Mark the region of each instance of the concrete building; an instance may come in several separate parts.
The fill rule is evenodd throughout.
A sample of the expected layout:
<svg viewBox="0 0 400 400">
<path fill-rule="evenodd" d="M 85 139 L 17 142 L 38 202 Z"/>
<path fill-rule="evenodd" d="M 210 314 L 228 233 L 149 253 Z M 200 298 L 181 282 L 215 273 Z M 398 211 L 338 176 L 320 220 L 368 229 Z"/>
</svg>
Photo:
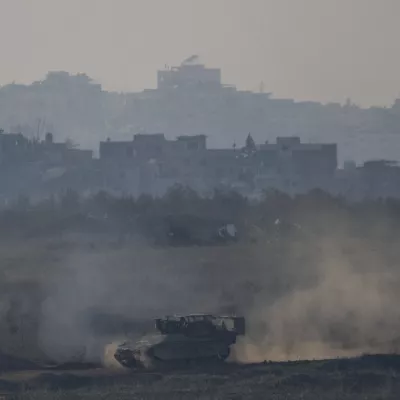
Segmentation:
<svg viewBox="0 0 400 400">
<path fill-rule="evenodd" d="M 83 192 L 108 191 L 117 194 L 138 195 L 147 194 L 162 196 L 171 187 L 176 184 L 186 185 L 201 193 L 208 193 L 219 186 L 240 191 L 243 195 L 255 196 L 267 189 L 275 189 L 291 194 L 305 193 L 316 188 L 354 200 L 383 197 L 400 197 L 400 167 L 395 163 L 384 160 L 371 160 L 358 167 L 355 163 L 346 163 L 344 168 L 338 170 L 337 145 L 329 143 L 303 143 L 297 136 L 279 137 L 272 143 L 256 144 L 249 133 L 242 148 L 209 149 L 206 135 L 179 135 L 173 140 L 169 139 L 162 133 L 147 134 L 141 133 L 134 135 L 131 141 L 113 141 L 109 139 L 100 143 L 100 159 L 94 159 L 92 151 L 79 149 L 67 143 L 55 142 L 51 133 L 47 133 L 43 141 L 29 139 L 22 135 L 0 132 L 0 182 L 0 196 L 15 196 L 21 193 L 40 195 L 44 193 L 48 194 L 69 188 Z"/>
<path fill-rule="evenodd" d="M 178 136 L 176 140 L 167 140 L 163 134 L 137 134 L 132 141 L 114 142 L 109 140 L 100 143 L 100 159 L 106 175 L 113 171 L 111 180 L 115 183 L 116 168 L 123 177 L 129 171 L 136 170 L 137 183 L 121 183 L 121 187 L 127 190 L 140 191 L 146 186 L 146 192 L 161 194 L 169 186 L 177 183 L 192 186 L 195 190 L 203 191 L 220 186 L 244 186 L 249 191 L 271 187 L 296 192 L 329 185 L 334 176 L 337 166 L 337 149 L 335 144 L 309 144 L 301 143 L 298 137 L 278 138 L 275 144 L 254 145 L 250 150 L 247 146 L 252 137 L 248 136 L 247 145 L 240 150 L 232 149 L 207 149 L 206 136 Z"/>
<path fill-rule="evenodd" d="M 93 152 L 89 150 L 83 150 L 71 147 L 69 143 L 54 142 L 52 133 L 46 133 L 45 140 L 29 139 L 20 133 L 8 133 L 0 132 L 0 182 L 0 196 L 16 196 L 22 193 L 40 197 L 44 193 L 53 193 L 66 188 L 82 190 L 86 187 L 90 187 L 92 180 Z"/>
<path fill-rule="evenodd" d="M 279 189 L 295 193 L 307 191 L 316 187 L 328 190 L 332 185 L 338 163 L 337 160 L 337 144 L 319 144 L 301 143 L 300 137 L 278 137 L 275 144 L 262 144 L 256 154 L 257 163 L 259 167 L 257 175 L 258 182 L 258 186 L 276 185 Z"/>
<path fill-rule="evenodd" d="M 201 183 L 195 181 L 202 178 L 204 174 L 201 170 L 205 167 L 206 139 L 205 135 L 191 136 L 180 136 L 175 140 L 167 140 L 162 132 L 154 134 L 136 134 L 132 141 L 116 142 L 109 140 L 100 143 L 100 162 L 103 168 L 106 182 L 112 181 L 115 187 L 117 181 L 122 191 L 131 191 L 136 194 L 144 193 L 161 194 L 170 186 L 177 183 L 194 185 L 198 189 Z M 136 177 L 127 181 L 126 176 Z M 116 181 L 116 175 L 121 178 Z"/>
<path fill-rule="evenodd" d="M 215 69 L 207 68 L 202 64 L 198 62 L 198 56 L 191 56 L 179 66 L 157 71 L 157 89 L 160 90 L 189 89 L 212 88 L 221 88 L 221 69 Z"/>
<path fill-rule="evenodd" d="M 370 160 L 359 166 L 350 166 L 337 171 L 336 186 L 336 190 L 335 194 L 341 195 L 348 199 L 355 200 L 386 198 L 390 197 L 395 198 L 400 198 L 400 166 L 395 162 L 387 160 Z"/>
</svg>

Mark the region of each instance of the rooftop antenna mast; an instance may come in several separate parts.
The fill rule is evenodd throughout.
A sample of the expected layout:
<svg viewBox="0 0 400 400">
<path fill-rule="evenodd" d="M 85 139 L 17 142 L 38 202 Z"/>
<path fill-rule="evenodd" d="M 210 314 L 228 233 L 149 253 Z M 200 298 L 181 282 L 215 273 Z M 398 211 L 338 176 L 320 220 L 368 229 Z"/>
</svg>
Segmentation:
<svg viewBox="0 0 400 400">
<path fill-rule="evenodd" d="M 199 58 L 199 56 L 197 55 L 193 55 L 189 57 L 183 61 L 181 65 L 188 65 L 192 64 L 198 60 Z"/>
</svg>

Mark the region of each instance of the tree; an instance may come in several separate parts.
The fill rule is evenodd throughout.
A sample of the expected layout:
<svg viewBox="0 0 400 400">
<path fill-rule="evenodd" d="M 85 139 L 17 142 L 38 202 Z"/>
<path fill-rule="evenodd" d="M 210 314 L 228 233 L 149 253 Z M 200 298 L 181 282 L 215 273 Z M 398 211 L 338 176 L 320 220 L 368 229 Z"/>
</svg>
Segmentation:
<svg viewBox="0 0 400 400">
<path fill-rule="evenodd" d="M 245 150 L 247 152 L 252 152 L 256 150 L 256 146 L 255 142 L 250 133 L 249 133 L 246 139 Z"/>
</svg>

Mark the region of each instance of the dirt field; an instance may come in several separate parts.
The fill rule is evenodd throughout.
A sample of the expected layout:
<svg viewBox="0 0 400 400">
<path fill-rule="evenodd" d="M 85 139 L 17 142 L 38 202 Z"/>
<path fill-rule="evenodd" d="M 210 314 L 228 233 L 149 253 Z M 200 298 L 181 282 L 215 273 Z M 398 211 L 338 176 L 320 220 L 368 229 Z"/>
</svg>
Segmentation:
<svg viewBox="0 0 400 400">
<path fill-rule="evenodd" d="M 322 240 L 299 237 L 283 242 L 267 240 L 221 247 L 155 248 L 142 243 L 86 240 L 71 238 L 0 243 L 0 351 L 10 357 L 0 356 L 0 392 L 5 398 L 38 399 L 166 399 L 369 399 L 398 399 L 400 358 L 392 355 L 345 359 L 365 353 L 393 354 L 399 351 L 400 312 L 398 308 L 398 295 L 400 247 L 394 242 L 377 242 L 341 236 Z M 107 344 L 145 333 L 145 321 L 171 312 L 176 313 L 207 312 L 220 313 L 235 312 L 246 317 L 248 328 L 246 338 L 238 343 L 236 363 L 205 370 L 134 373 L 119 369 L 106 369 L 105 348 Z M 44 365 L 78 362 L 103 365 L 97 369 L 42 369 Z M 284 363 L 280 361 L 306 359 L 316 361 Z"/>
<path fill-rule="evenodd" d="M 227 365 L 219 368 L 177 370 L 168 372 L 133 372 L 126 370 L 110 370 L 104 369 L 76 371 L 25 371 L 3 372 L 0 377 L 0 393 L 4 399 L 159 399 L 324 399 L 377 399 L 397 399 L 400 388 L 399 374 L 400 370 L 400 356 L 365 356 L 360 358 L 243 365 Z"/>
</svg>

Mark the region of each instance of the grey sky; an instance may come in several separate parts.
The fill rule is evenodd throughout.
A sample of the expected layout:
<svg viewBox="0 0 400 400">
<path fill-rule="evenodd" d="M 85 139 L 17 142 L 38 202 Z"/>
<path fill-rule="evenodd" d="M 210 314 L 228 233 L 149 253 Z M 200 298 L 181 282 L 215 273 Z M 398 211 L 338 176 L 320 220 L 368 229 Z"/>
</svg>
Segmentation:
<svg viewBox="0 0 400 400">
<path fill-rule="evenodd" d="M 299 99 L 330 101 L 343 101 L 348 96 L 361 105 L 390 104 L 400 93 L 400 48 L 398 39 L 400 35 L 400 0 L 0 0 L 0 46 L 1 52 L 0 83 L 16 82 L 29 82 L 42 78 L 48 70 L 66 70 L 70 72 L 85 72 L 103 84 L 104 88 L 115 90 L 139 90 L 156 85 L 156 70 L 166 64 L 175 65 L 192 54 L 199 54 L 207 65 L 222 68 L 224 82 L 236 84 L 241 88 L 257 90 L 261 81 L 265 83 L 265 90 L 273 92 L 276 97 L 292 97 Z"/>
</svg>

